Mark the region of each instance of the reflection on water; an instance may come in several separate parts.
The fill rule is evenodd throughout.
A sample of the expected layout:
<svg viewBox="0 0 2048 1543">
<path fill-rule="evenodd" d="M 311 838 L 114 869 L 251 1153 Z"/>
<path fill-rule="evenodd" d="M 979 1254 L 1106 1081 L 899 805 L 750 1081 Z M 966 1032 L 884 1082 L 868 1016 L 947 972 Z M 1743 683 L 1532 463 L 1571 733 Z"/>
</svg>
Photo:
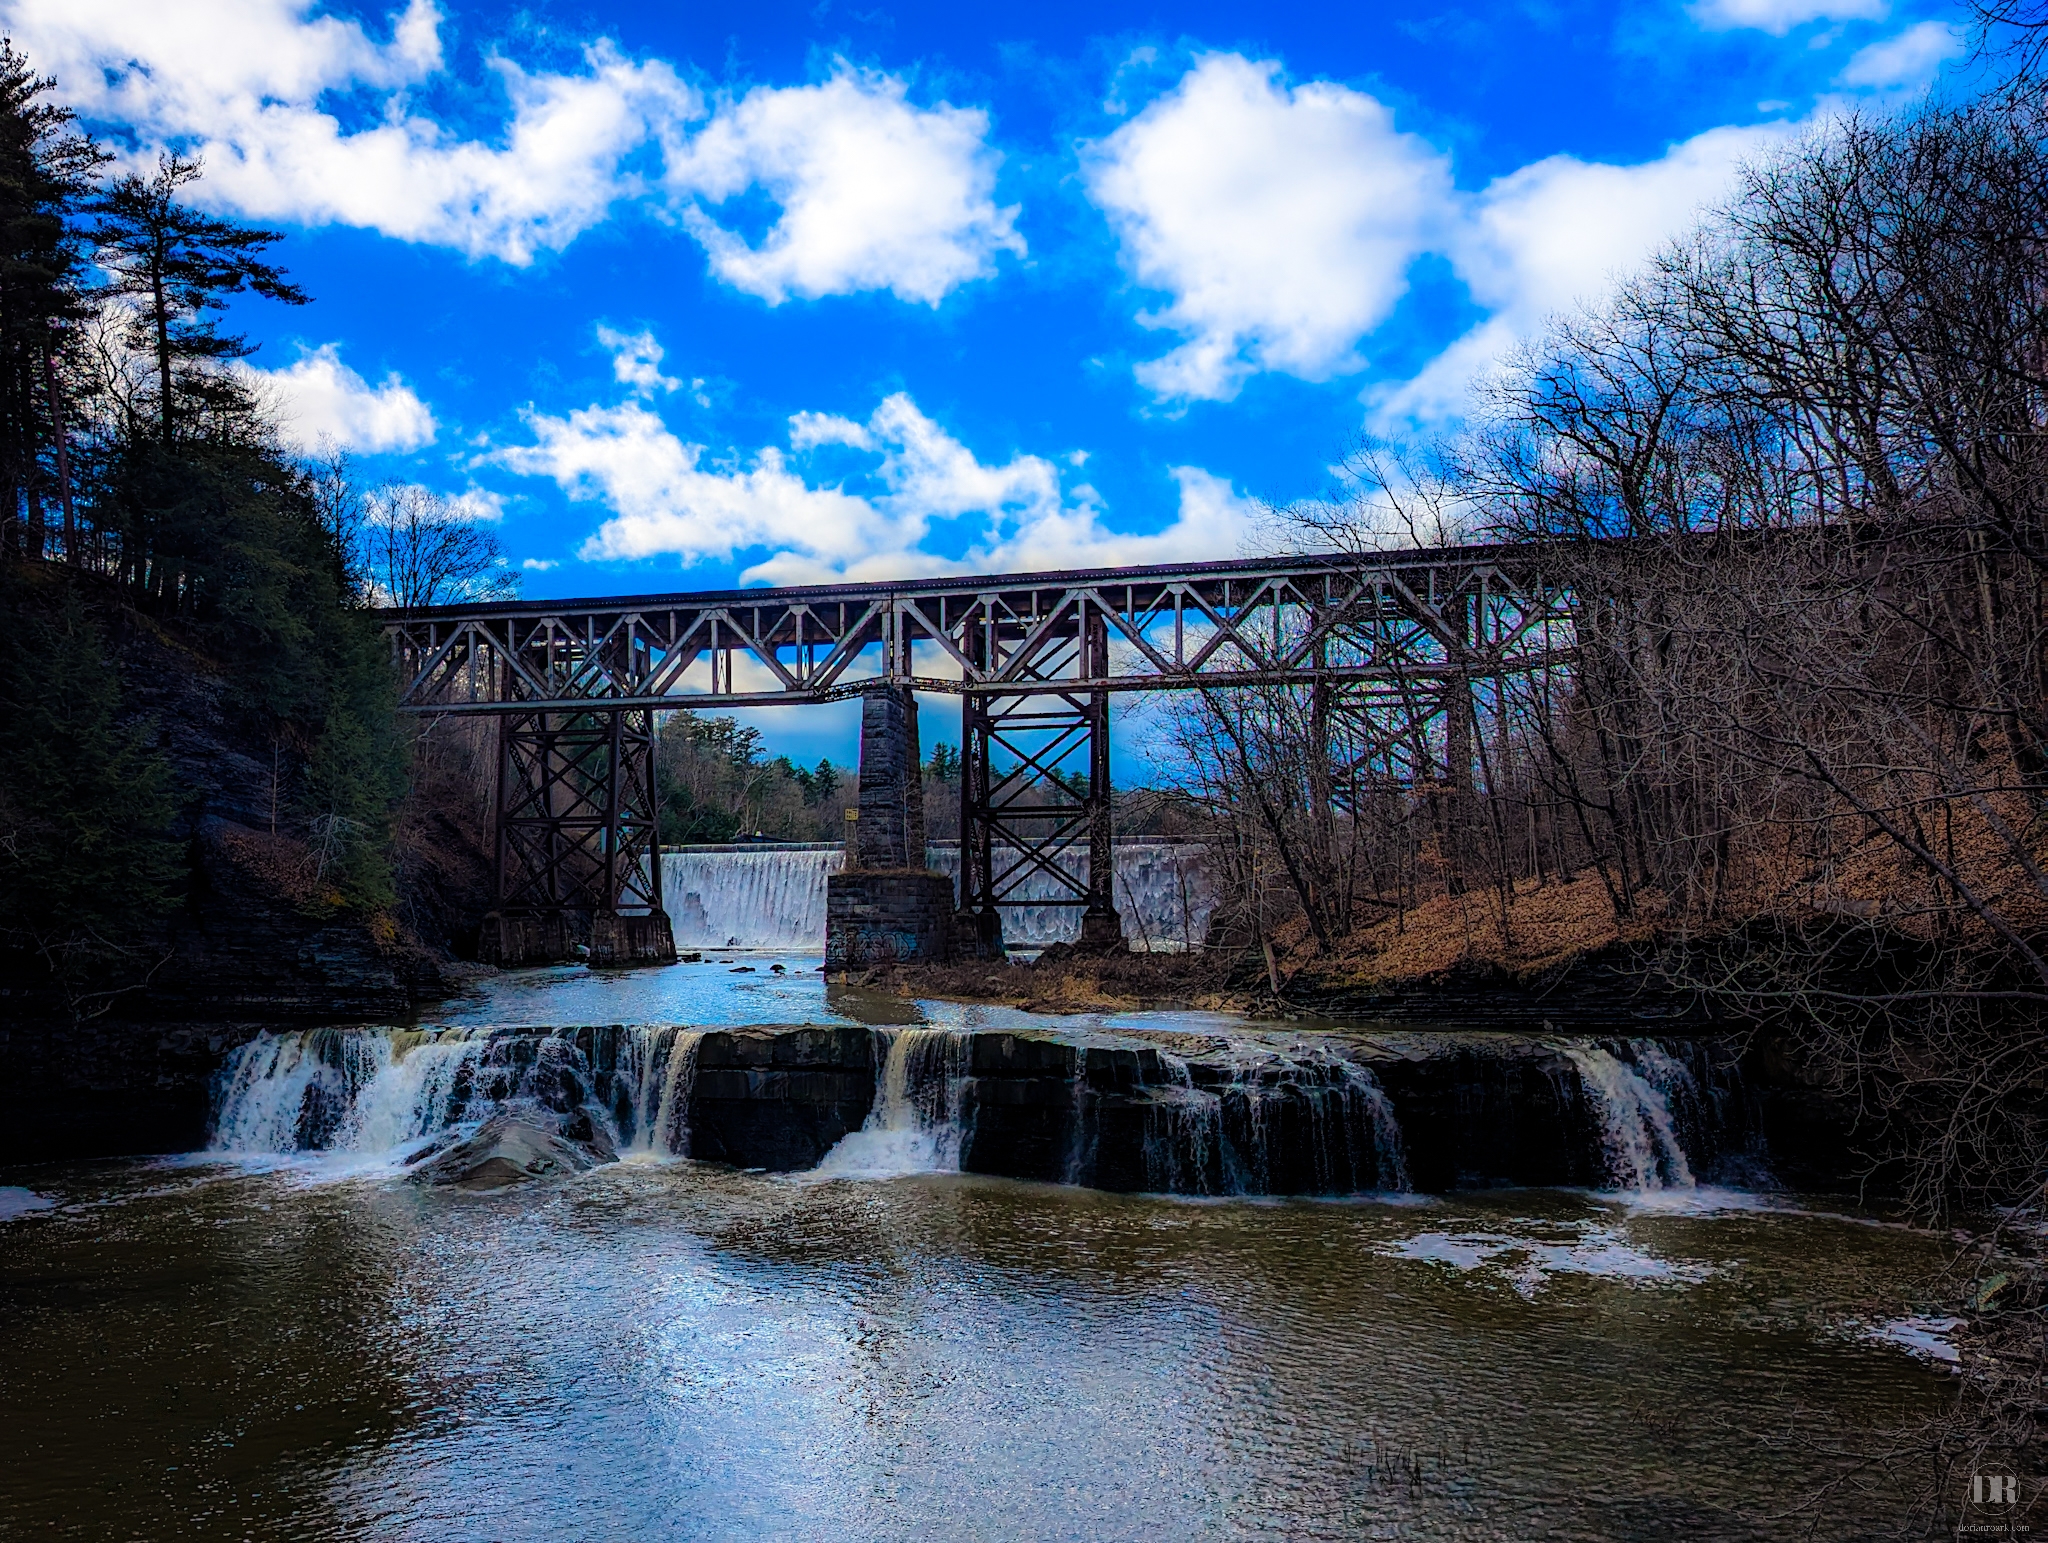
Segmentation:
<svg viewBox="0 0 2048 1543">
<path fill-rule="evenodd" d="M 1797 1535 L 1811 1518 L 1773 1520 L 1812 1489 L 1828 1462 L 1787 1432 L 1827 1445 L 1829 1420 L 1878 1421 L 1933 1407 L 1940 1375 L 1853 1328 L 1934 1263 L 1935 1245 L 1914 1233 L 1777 1209 L 1648 1210 L 1603 1197 L 1534 1192 L 1457 1196 L 1430 1204 L 1179 1202 L 968 1178 L 783 1179 L 647 1160 L 490 1196 L 421 1191 L 389 1176 L 323 1181 L 293 1167 L 252 1170 L 192 1164 L 35 1171 L 34 1187 L 59 1206 L 0 1226 L 0 1534 L 75 1537 L 530 1539 L 1020 1537 L 1744 1538 Z M 1883 1493 L 1832 1497 L 1816 1536 L 1856 1537 L 1887 1514 Z"/>
<path fill-rule="evenodd" d="M 871 1122 L 823 1171 L 778 1178 L 659 1158 L 659 1142 L 605 1169 L 488 1194 L 422 1190 L 374 1151 L 0 1171 L 0 1537 L 507 1540 L 1042 1538 L 1728 1539 L 1866 1536 L 1895 1514 L 1896 1471 L 1824 1492 L 1855 1429 L 1924 1415 L 1946 1397 L 1939 1305 L 1917 1294 L 1942 1257 L 1928 1236 L 1738 1191 L 1672 1187 L 1629 1196 L 1533 1191 L 1322 1201 L 1173 1200 L 931 1172 L 897 1151 L 937 1128 L 917 1101 L 958 1079 L 913 1076 L 918 1057 L 950 1054 L 947 1035 L 896 1034 Z M 828 991 L 805 956 L 720 954 L 700 965 L 606 976 L 581 969 L 515 972 L 433 1016 L 451 1024 L 871 1022 L 913 1028 L 1005 1027 L 1029 1015 Z M 1595 1062 L 1640 1117 L 1609 1132 L 1619 1171 L 1676 1184 L 1668 1108 L 1652 1065 L 1635 1083 Z M 676 1077 L 647 1076 L 650 1127 Z M 1172 1024 L 1197 1034 L 1226 1022 L 1183 1013 Z M 1118 1014 L 1100 1026 L 1158 1026 L 1161 1018 Z"/>
<path fill-rule="evenodd" d="M 611 971 L 565 966 L 508 971 L 488 977 L 469 992 L 422 1014 L 425 1022 L 460 1026 L 495 1025 L 517 1027 L 617 1023 L 681 1023 L 699 1026 L 806 1023 L 858 1023 L 878 1026 L 925 1026 L 998 1030 L 1048 1025 L 1154 1023 L 1162 1015 L 1145 1013 L 1042 1015 L 997 1005 L 907 1000 L 876 991 L 827 985 L 817 954 L 725 949 L 706 952 L 701 962 L 654 969 Z M 1223 1013 L 1179 1012 L 1171 1015 L 1176 1024 L 1196 1033 L 1210 1026 L 1242 1026 L 1243 1019 Z"/>
<path fill-rule="evenodd" d="M 707 952 L 702 962 L 649 970 L 610 971 L 568 966 L 510 971 L 488 977 L 472 991 L 426 1013 L 428 1021 L 456 1025 L 546 1026 L 563 1024 L 660 1022 L 712 1025 L 866 1021 L 827 1001 L 827 988 L 817 955 L 758 951 Z M 873 993 L 855 993 L 855 1002 L 877 999 Z"/>
</svg>

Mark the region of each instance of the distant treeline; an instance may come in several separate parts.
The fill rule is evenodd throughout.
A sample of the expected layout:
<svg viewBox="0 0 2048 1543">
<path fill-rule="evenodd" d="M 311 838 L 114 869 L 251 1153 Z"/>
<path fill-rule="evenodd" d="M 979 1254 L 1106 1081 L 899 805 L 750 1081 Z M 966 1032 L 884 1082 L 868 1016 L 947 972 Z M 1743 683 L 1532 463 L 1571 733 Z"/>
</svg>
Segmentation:
<svg viewBox="0 0 2048 1543">
<path fill-rule="evenodd" d="M 784 841 L 840 841 L 846 838 L 846 812 L 858 803 L 857 770 L 823 758 L 807 769 L 786 756 L 770 756 L 760 731 L 733 718 L 679 711 L 663 716 L 659 732 L 657 763 L 661 840 L 664 845 L 725 842 L 754 838 Z M 922 769 L 927 833 L 934 840 L 958 837 L 960 757 L 955 746 L 935 743 Z"/>
</svg>

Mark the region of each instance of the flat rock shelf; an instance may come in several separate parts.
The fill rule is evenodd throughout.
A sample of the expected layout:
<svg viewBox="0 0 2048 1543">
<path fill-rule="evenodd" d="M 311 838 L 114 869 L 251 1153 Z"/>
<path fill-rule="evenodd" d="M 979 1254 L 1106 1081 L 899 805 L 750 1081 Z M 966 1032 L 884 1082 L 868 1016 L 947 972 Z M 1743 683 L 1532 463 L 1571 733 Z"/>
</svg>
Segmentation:
<svg viewBox="0 0 2048 1543">
<path fill-rule="evenodd" d="M 1193 1194 L 1357 1194 L 1527 1185 L 1677 1188 L 1761 1164 L 1761 1129 L 1732 1044 L 1718 1039 L 1584 1038 L 1485 1033 L 1296 1034 L 1105 1030 L 1031 1032 L 826 1025 L 722 1027 L 616 1025 L 321 1030 L 258 1035 L 224 1066 L 212 1146 L 221 1151 L 392 1150 L 525 1106 L 551 1125 L 599 1130 L 598 1152 L 687 1157 L 779 1173 L 828 1167 L 891 1134 L 919 1144 L 920 1166 L 1113 1190 Z"/>
</svg>

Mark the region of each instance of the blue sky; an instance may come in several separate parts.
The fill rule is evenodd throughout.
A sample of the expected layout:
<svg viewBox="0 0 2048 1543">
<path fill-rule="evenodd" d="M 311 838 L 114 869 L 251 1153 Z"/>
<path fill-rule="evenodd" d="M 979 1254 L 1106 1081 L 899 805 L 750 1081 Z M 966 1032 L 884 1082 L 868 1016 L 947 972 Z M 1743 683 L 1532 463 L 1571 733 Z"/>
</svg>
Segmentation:
<svg viewBox="0 0 2048 1543">
<path fill-rule="evenodd" d="M 252 302 L 233 317 L 262 347 L 252 360 L 299 438 L 349 445 L 366 475 L 426 484 L 495 523 L 529 594 L 540 596 L 1236 555 L 1254 541 L 1259 503 L 1321 494 L 1356 436 L 1421 434 L 1454 422 L 1493 360 L 1551 313 L 1593 296 L 1724 190 L 1735 162 L 1844 109 L 1893 107 L 1966 66 L 1961 11 L 1900 0 L 1700 0 L 1691 4 L 961 6 L 874 3 L 345 7 L 279 0 L 0 0 L 9 32 L 111 146 L 142 157 L 169 143 L 205 156 L 201 199 L 288 232 L 280 256 L 317 302 L 293 311 Z"/>
</svg>

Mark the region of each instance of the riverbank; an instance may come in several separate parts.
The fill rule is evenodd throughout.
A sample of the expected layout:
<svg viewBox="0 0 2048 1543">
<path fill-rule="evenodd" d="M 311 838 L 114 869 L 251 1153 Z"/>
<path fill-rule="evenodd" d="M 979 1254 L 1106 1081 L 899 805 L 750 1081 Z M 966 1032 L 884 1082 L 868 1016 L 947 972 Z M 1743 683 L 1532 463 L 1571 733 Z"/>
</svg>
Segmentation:
<svg viewBox="0 0 2048 1543">
<path fill-rule="evenodd" d="M 1667 938 L 1654 921 L 1622 926 L 1598 878 L 1582 877 L 1569 884 L 1525 885 L 1506 901 L 1490 892 L 1440 896 L 1356 929 L 1335 952 L 1321 948 L 1298 917 L 1278 925 L 1258 942 L 1161 953 L 1095 953 L 1056 943 L 1030 959 L 890 965 L 846 976 L 847 981 L 902 996 L 1000 1004 L 1046 1013 L 1169 1009 L 1240 1012 L 1263 1018 L 1490 1025 L 1534 1030 L 1544 1026 L 1626 1033 L 1734 1026 L 1710 1012 L 1698 993 L 1672 980 L 1659 966 Z"/>
</svg>

